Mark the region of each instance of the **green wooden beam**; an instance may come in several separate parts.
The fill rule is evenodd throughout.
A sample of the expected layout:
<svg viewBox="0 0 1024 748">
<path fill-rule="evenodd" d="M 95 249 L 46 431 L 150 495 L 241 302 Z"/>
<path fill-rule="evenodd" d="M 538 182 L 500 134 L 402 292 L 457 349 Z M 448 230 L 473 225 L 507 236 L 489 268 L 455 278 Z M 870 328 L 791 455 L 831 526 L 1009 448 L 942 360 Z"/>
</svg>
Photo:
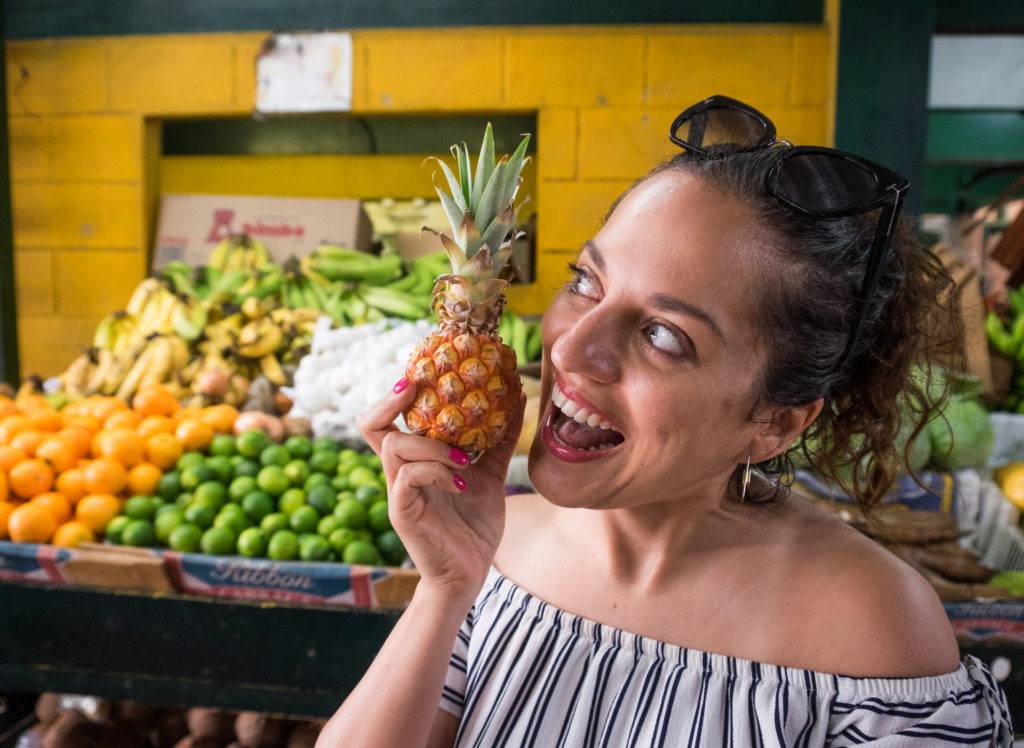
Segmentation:
<svg viewBox="0 0 1024 748">
<path fill-rule="evenodd" d="M 5 60 L 0 54 L 0 128 L 0 378 L 16 386 L 20 379 L 15 291 L 14 259 L 10 192 L 9 150 L 7 126 Z M 0 17 L 0 44 L 5 37 L 4 19 Z"/>
<path fill-rule="evenodd" d="M 570 0 L 564 3 L 547 0 L 483 3 L 476 0 L 436 0 L 413 2 L 406 0 L 308 0 L 297 2 L 282 0 L 112 0 L 89 2 L 82 0 L 6 0 L 5 9 L 11 38 L 261 30 L 291 31 L 316 29 L 571 24 L 697 23 L 820 23 L 823 19 L 823 0 L 643 0 L 626 4 L 617 0 Z"/>
<path fill-rule="evenodd" d="M 927 155 L 929 163 L 972 162 L 978 164 L 1011 161 L 1024 161 L 1024 112 L 1005 111 L 951 110 L 932 110 L 928 115 Z"/>
</svg>

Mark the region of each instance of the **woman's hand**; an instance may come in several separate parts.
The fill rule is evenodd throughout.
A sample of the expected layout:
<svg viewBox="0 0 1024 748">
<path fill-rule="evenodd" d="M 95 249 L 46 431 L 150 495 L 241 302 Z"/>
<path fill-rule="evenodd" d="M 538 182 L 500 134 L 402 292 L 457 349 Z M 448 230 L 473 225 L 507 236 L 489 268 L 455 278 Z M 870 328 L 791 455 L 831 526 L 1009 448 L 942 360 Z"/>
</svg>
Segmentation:
<svg viewBox="0 0 1024 748">
<path fill-rule="evenodd" d="M 483 453 L 471 464 L 466 453 L 434 439 L 400 432 L 392 423 L 414 400 L 417 387 L 403 379 L 393 392 L 361 417 L 358 426 L 370 446 L 382 459 L 388 486 L 389 518 L 421 575 L 420 588 L 463 603 L 474 600 L 481 587 L 504 532 L 505 514 L 504 484 L 508 467 L 522 423 L 525 397 L 515 411 L 509 425 L 505 443 Z"/>
</svg>

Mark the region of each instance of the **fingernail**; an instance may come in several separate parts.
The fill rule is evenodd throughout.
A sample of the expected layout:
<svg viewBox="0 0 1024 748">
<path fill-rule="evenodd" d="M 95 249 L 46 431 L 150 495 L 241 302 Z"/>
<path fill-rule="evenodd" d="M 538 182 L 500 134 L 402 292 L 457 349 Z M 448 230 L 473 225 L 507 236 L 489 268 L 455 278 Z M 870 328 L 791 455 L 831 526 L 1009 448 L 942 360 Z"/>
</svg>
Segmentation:
<svg viewBox="0 0 1024 748">
<path fill-rule="evenodd" d="M 409 380 L 404 377 L 393 386 L 392 390 L 394 394 L 398 394 L 405 390 L 409 383 Z"/>
<path fill-rule="evenodd" d="M 470 461 L 470 456 L 462 450 L 456 447 L 452 447 L 449 451 L 449 456 L 452 461 L 459 465 L 467 465 Z"/>
<path fill-rule="evenodd" d="M 463 491 L 466 489 L 467 485 L 466 481 L 458 474 L 454 474 L 453 478 L 453 482 L 458 491 Z"/>
</svg>

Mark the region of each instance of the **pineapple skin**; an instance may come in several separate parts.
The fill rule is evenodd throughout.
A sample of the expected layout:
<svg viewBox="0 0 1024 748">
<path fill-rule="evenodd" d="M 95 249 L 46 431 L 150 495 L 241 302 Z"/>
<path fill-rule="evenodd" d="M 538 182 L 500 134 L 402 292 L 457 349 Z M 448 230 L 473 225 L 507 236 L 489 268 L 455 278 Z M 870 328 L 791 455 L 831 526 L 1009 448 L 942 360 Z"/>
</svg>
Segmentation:
<svg viewBox="0 0 1024 748">
<path fill-rule="evenodd" d="M 435 439 L 469 452 L 478 452 L 506 442 L 509 421 L 522 396 L 522 383 L 516 369 L 515 351 L 492 334 L 463 332 L 452 334 L 440 331 L 432 334 L 419 343 L 411 355 L 405 375 L 418 389 L 414 403 L 403 413 L 405 422 L 412 433 Z"/>
</svg>

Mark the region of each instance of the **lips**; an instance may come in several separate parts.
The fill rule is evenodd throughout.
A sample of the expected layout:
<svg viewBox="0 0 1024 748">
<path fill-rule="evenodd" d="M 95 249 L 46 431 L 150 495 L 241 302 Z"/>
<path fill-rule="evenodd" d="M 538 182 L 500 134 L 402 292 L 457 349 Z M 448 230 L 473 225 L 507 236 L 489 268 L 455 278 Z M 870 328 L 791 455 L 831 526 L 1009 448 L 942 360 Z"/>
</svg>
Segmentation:
<svg viewBox="0 0 1024 748">
<path fill-rule="evenodd" d="M 584 462 L 599 459 L 611 453 L 626 440 L 623 434 L 614 429 L 608 419 L 587 400 L 572 388 L 562 386 L 556 381 L 553 386 L 542 431 L 542 436 L 545 446 L 558 458 L 568 462 Z"/>
</svg>

